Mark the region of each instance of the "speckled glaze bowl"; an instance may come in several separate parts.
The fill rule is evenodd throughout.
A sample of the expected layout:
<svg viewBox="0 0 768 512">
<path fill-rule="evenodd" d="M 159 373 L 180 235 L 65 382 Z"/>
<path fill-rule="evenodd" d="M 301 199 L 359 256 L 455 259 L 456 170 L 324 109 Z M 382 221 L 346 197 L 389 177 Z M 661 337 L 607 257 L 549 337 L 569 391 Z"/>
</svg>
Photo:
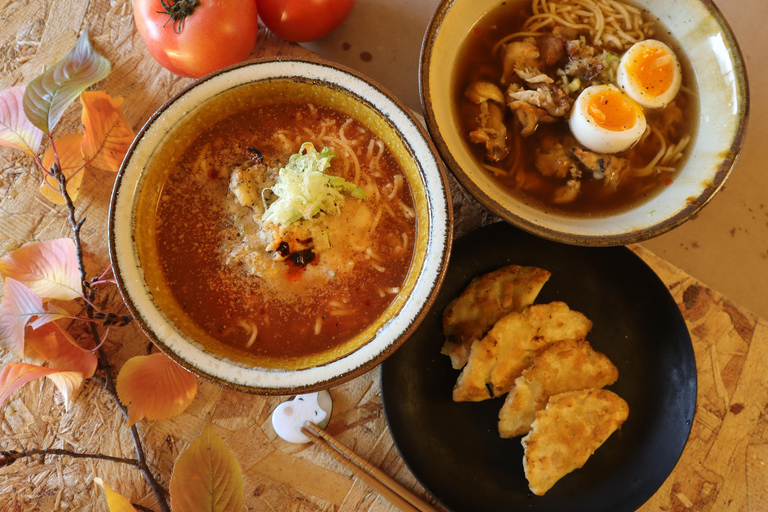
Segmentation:
<svg viewBox="0 0 768 512">
<path fill-rule="evenodd" d="M 567 216 L 533 207 L 511 196 L 474 159 L 463 139 L 453 98 L 452 78 L 460 45 L 476 23 L 484 14 L 501 4 L 501 0 L 442 0 L 430 23 L 422 45 L 420 67 L 421 100 L 429 130 L 442 157 L 458 181 L 484 205 L 507 221 L 531 233 L 552 240 L 575 245 L 596 246 L 622 245 L 648 239 L 673 229 L 689 219 L 707 203 L 722 186 L 730 173 L 742 147 L 748 120 L 749 96 L 745 64 L 733 33 L 717 7 L 709 0 L 637 0 L 633 2 L 658 17 L 681 47 L 692 65 L 700 97 L 700 116 L 689 156 L 671 184 L 647 201 L 619 213 L 590 217 Z"/>
<path fill-rule="evenodd" d="M 109 221 L 110 255 L 121 294 L 138 324 L 159 349 L 188 370 L 222 385 L 243 391 L 266 394 L 290 394 L 321 389 L 352 378 L 372 368 L 394 352 L 417 327 L 431 305 L 442 282 L 451 247 L 453 215 L 445 171 L 425 131 L 411 113 L 388 93 L 359 74 L 327 63 L 301 59 L 271 59 L 235 66 L 207 76 L 180 93 L 160 108 L 139 132 L 120 169 L 112 196 Z M 156 249 L 155 208 L 167 175 L 163 165 L 150 166 L 154 159 L 162 163 L 164 153 L 180 135 L 186 122 L 206 123 L 206 103 L 224 95 L 240 94 L 244 91 L 249 95 L 276 94 L 331 107 L 363 123 L 387 144 L 405 171 L 413 196 L 417 219 L 417 230 L 413 261 L 401 291 L 381 316 L 357 336 L 332 350 L 297 361 L 260 361 L 208 338 L 183 311 L 164 284 Z"/>
</svg>

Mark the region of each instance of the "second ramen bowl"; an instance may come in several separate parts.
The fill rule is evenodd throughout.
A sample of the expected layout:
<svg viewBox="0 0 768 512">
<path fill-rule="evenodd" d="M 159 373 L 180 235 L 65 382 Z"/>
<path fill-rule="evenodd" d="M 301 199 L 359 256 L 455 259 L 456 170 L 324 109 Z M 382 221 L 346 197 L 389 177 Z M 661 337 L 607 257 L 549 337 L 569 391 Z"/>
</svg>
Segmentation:
<svg viewBox="0 0 768 512">
<path fill-rule="evenodd" d="M 327 63 L 300 59 L 291 60 L 271 59 L 231 67 L 201 79 L 163 105 L 142 128 L 122 164 L 113 193 L 109 216 L 110 254 L 121 294 L 141 329 L 163 353 L 191 372 L 236 390 L 265 394 L 292 394 L 322 389 L 364 373 L 391 355 L 419 324 L 432 303 L 443 280 L 452 240 L 452 208 L 445 174 L 434 147 L 415 117 L 388 93 L 359 74 Z M 162 197 L 168 186 L 168 155 L 184 150 L 185 144 L 194 144 L 194 131 L 215 125 L 208 105 L 223 98 L 231 104 L 257 104 L 261 96 L 327 107 L 362 124 L 386 145 L 399 163 L 412 194 L 415 217 L 415 238 L 411 264 L 402 286 L 392 290 L 393 300 L 380 315 L 355 336 L 330 349 L 284 360 L 253 355 L 223 344 L 196 324 L 170 290 L 158 252 L 156 209 L 163 207 Z M 176 229 L 186 230 L 184 237 L 197 237 L 194 219 L 181 219 Z M 302 344 L 301 336 L 292 336 L 290 344 Z"/>
<path fill-rule="evenodd" d="M 552 240 L 575 245 L 602 246 L 622 245 L 648 239 L 669 231 L 688 220 L 706 204 L 722 186 L 731 171 L 743 144 L 748 119 L 749 99 L 745 64 L 733 33 L 717 7 L 709 0 L 638 0 L 631 2 L 648 11 L 663 23 L 691 64 L 699 96 L 699 118 L 687 159 L 670 184 L 648 200 L 616 213 L 568 215 L 535 207 L 513 196 L 492 178 L 472 154 L 459 123 L 454 82 L 458 66 L 458 55 L 462 43 L 486 13 L 502 4 L 502 0 L 442 0 L 431 20 L 421 50 L 420 75 L 421 100 L 428 128 L 442 157 L 458 181 L 485 206 L 509 222 L 531 233 Z M 530 0 L 514 0 L 504 5 L 530 5 Z"/>
</svg>

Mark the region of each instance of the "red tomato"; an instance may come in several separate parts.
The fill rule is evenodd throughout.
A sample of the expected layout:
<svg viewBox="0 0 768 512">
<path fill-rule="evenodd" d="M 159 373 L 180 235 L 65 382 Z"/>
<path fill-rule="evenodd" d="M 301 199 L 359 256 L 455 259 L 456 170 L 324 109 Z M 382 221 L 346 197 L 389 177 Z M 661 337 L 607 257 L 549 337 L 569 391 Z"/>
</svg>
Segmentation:
<svg viewBox="0 0 768 512">
<path fill-rule="evenodd" d="M 354 6 L 355 0 L 257 0 L 259 12 L 262 20 L 267 27 L 278 36 L 293 42 L 305 42 L 317 40 L 328 34 L 340 25 L 348 16 Z"/>
<path fill-rule="evenodd" d="M 200 77 L 218 69 L 242 61 L 250 55 L 257 38 L 258 22 L 256 0 L 175 0 L 138 0 L 134 0 L 134 18 L 137 29 L 154 59 L 171 72 L 188 77 Z"/>
</svg>

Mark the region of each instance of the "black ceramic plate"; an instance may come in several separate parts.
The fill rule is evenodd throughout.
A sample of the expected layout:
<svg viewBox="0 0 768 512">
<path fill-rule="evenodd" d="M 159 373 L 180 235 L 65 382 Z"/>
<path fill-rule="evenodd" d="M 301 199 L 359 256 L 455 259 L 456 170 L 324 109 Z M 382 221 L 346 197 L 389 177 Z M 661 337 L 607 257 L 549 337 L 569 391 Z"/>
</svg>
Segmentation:
<svg viewBox="0 0 768 512">
<path fill-rule="evenodd" d="M 454 512 L 509 511 L 634 511 L 653 495 L 673 469 L 687 441 L 695 410 L 697 386 L 695 359 L 689 333 L 679 310 L 664 284 L 646 264 L 626 247 L 596 248 L 566 246 L 534 237 L 500 222 L 474 231 L 456 242 L 445 282 L 432 310 L 412 337 L 381 366 L 383 404 L 390 430 L 403 459 L 419 481 L 446 507 Z M 583 466 L 560 480 L 544 497 L 530 494 L 522 467 L 523 452 L 519 438 L 502 440 L 497 434 L 497 417 L 503 398 L 476 403 L 453 403 L 450 394 L 460 371 L 452 370 L 449 359 L 439 353 L 443 342 L 441 316 L 446 305 L 463 290 L 472 278 L 511 263 L 541 267 L 553 273 L 535 303 L 561 300 L 589 317 L 595 323 L 588 339 L 595 349 L 607 354 L 619 370 L 619 381 L 609 388 L 627 401 L 630 408 L 628 420 Z"/>
</svg>

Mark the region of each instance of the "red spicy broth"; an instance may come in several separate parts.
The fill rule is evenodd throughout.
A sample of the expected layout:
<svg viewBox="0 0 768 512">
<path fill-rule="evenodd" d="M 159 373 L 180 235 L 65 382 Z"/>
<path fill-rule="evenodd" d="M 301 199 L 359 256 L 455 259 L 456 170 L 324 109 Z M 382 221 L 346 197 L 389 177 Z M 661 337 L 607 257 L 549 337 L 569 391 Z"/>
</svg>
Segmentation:
<svg viewBox="0 0 768 512">
<path fill-rule="evenodd" d="M 199 328 L 228 347 L 262 358 L 299 358 L 333 349 L 357 335 L 385 311 L 403 284 L 411 262 L 416 228 L 413 202 L 404 172 L 392 153 L 367 127 L 328 107 L 286 102 L 244 108 L 202 130 L 179 156 L 164 185 L 157 207 L 156 233 L 159 263 L 170 291 L 184 312 Z M 257 148 L 273 165 L 283 165 L 304 141 L 331 147 L 336 154 L 327 173 L 353 180 L 356 176 L 370 193 L 361 207 L 373 213 L 368 241 L 347 259 L 354 263 L 352 271 L 318 270 L 330 260 L 321 253 L 305 268 L 297 268 L 288 261 L 277 261 L 269 279 L 248 273 L 242 264 L 227 264 L 225 248 L 233 236 L 243 235 L 232 230 L 233 207 L 228 187 L 231 171 L 248 159 L 249 148 Z M 355 161 L 363 171 L 356 174 Z M 354 158 L 344 147 L 355 152 Z"/>
</svg>

